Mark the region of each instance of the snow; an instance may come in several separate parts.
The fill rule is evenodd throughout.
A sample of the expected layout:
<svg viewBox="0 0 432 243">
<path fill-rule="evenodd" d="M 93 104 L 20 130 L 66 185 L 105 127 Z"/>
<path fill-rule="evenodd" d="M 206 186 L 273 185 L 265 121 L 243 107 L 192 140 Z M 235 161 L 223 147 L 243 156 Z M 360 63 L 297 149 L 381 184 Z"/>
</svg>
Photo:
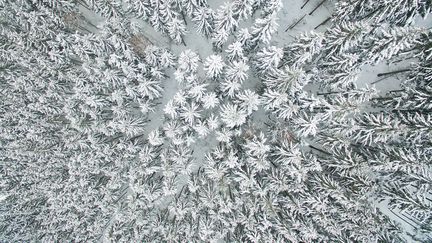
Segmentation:
<svg viewBox="0 0 432 243">
<path fill-rule="evenodd" d="M 317 1 L 309 1 L 302 10 L 301 7 L 305 1 L 292 0 L 284 1 L 284 6 L 277 16 L 280 25 L 276 34 L 274 34 L 269 46 L 272 45 L 282 47 L 291 41 L 301 33 L 312 31 L 323 31 L 331 24 L 329 20 L 324 26 L 316 27 L 331 16 L 334 5 L 333 1 L 327 1 L 312 14 L 308 14 L 320 3 Z M 167 48 L 177 56 L 183 51 L 190 49 L 198 53 L 203 62 L 213 55 L 221 55 L 227 61 L 225 51 L 220 53 L 214 51 L 210 40 L 195 31 L 193 27 L 193 22 L 187 17 L 187 35 L 183 38 L 186 45 L 174 43 L 166 36 L 156 31 L 148 24 L 141 20 L 131 19 L 140 24 L 143 34 L 153 43 L 161 47 Z M 382 94 L 392 90 L 400 89 L 401 75 L 394 75 L 382 78 L 377 77 L 378 73 L 389 72 L 405 68 L 410 64 L 409 61 L 397 63 L 381 63 L 377 65 L 367 65 L 363 67 L 356 81 L 357 87 L 362 88 L 368 86 L 373 86 Z M 168 73 L 169 78 L 163 81 L 164 94 L 155 108 L 155 111 L 148 116 L 150 121 L 146 126 L 145 133 L 149 133 L 161 127 L 165 120 L 165 115 L 163 109 L 181 87 L 174 77 L 174 69 L 170 69 Z M 217 141 L 214 135 L 210 135 L 204 138 L 198 138 L 192 146 L 194 160 L 193 164 L 196 169 L 204 164 L 205 155 L 216 146 Z M 250 123 L 254 125 L 258 131 L 266 128 L 265 124 L 268 120 L 268 114 L 261 105 L 258 111 L 253 112 L 250 119 Z M 242 85 L 242 90 L 246 89 L 257 90 L 262 86 L 261 82 L 253 73 L 249 72 L 249 77 Z M 82 13 L 96 26 L 104 19 L 90 13 L 87 9 L 81 8 Z M 378 205 L 383 212 L 402 224 L 409 230 L 410 226 L 400 220 L 387 209 L 385 204 L 382 203 Z M 250 28 L 253 23 L 253 19 L 260 15 L 259 11 L 254 14 L 254 17 L 246 21 L 241 21 L 238 30 L 242 28 Z M 205 76 L 209 73 L 203 70 L 203 65 L 199 65 L 198 79 L 206 79 Z M 223 1 L 209 1 L 211 8 L 215 10 L 221 6 Z M 430 27 L 431 21 L 418 20 L 416 25 L 424 27 Z M 229 40 L 224 46 L 224 49 L 235 40 L 231 36 Z M 298 22 L 294 27 L 288 28 L 297 22 Z M 310 89 L 310 92 L 315 92 L 315 89 Z M 209 76 L 217 76 L 217 74 L 211 75 Z M 211 72 L 217 72 L 211 69 Z M 207 80 L 207 83 L 212 83 Z"/>
<path fill-rule="evenodd" d="M 305 1 L 291 0 L 285 0 L 283 8 L 277 15 L 279 26 L 268 47 L 272 45 L 282 47 L 293 40 L 299 34 L 311 31 L 319 32 L 324 31 L 331 24 L 331 20 L 316 29 L 316 27 L 331 16 L 334 6 L 334 1 L 327 1 L 312 14 L 308 14 L 319 4 L 319 1 L 310 1 L 301 9 Z M 177 44 L 172 41 L 166 36 L 156 31 L 147 23 L 141 20 L 132 18 L 132 21 L 138 22 L 142 29 L 142 33 L 155 45 L 169 49 L 177 56 L 185 50 L 190 49 L 198 53 L 201 59 L 201 64 L 198 69 L 198 78 L 205 78 L 206 73 L 203 69 L 202 62 L 212 55 L 221 55 L 227 61 L 225 49 L 228 45 L 234 41 L 233 37 L 241 28 L 249 28 L 253 25 L 253 21 L 260 13 L 260 11 L 256 11 L 253 17 L 245 21 L 240 21 L 239 26 L 234 34 L 230 36 L 229 40 L 224 46 L 224 51 L 220 52 L 215 52 L 210 40 L 195 31 L 194 24 L 189 17 L 186 18 L 187 26 L 187 33 L 184 38 L 185 44 Z M 362 88 L 368 86 L 373 86 L 378 90 L 380 94 L 384 94 L 389 91 L 399 89 L 403 74 L 381 77 L 377 77 L 377 73 L 382 73 L 389 72 L 405 68 L 410 64 L 408 60 L 400 63 L 381 63 L 377 65 L 367 65 L 363 67 L 356 81 L 357 87 Z M 149 115 L 149 122 L 146 126 L 145 131 L 147 134 L 158 129 L 163 125 L 165 118 L 163 109 L 181 87 L 174 77 L 174 69 L 170 69 L 168 73 L 169 78 L 163 81 L 164 92 L 162 98 L 158 100 L 159 104 L 155 107 L 155 111 Z M 205 155 L 209 152 L 218 144 L 215 136 L 211 134 L 204 138 L 198 138 L 192 146 L 194 161 L 193 163 L 195 170 L 205 163 Z M 268 120 L 268 114 L 261 105 L 258 110 L 252 113 L 249 123 L 256 127 L 258 131 L 266 128 L 265 124 Z M 249 77 L 242 85 L 242 90 L 246 89 L 257 90 L 262 86 L 261 82 L 253 73 L 249 72 Z M 105 20 L 82 7 L 80 9 L 84 16 L 96 26 Z M 390 212 L 386 207 L 386 203 L 379 203 L 379 208 L 393 219 L 403 224 L 406 229 L 412 228 Z M 415 21 L 417 26 L 430 28 L 432 23 L 430 19 L 424 20 L 419 18 Z M 209 1 L 210 7 L 214 10 L 218 9 L 223 4 L 223 0 Z M 317 91 L 314 87 L 308 91 L 313 93 Z"/>
<path fill-rule="evenodd" d="M 212 40 L 196 32 L 194 24 L 190 18 L 186 16 L 187 28 L 187 33 L 184 37 L 184 43 L 176 43 L 167 36 L 157 31 L 149 24 L 142 20 L 135 18 L 130 18 L 131 21 L 138 24 L 143 35 L 154 45 L 167 49 L 177 57 L 183 52 L 190 49 L 198 54 L 200 59 L 196 75 L 199 83 L 204 84 L 207 94 L 213 94 L 224 80 L 219 77 L 223 70 L 236 66 L 238 62 L 229 62 L 227 47 L 236 40 L 234 36 L 243 28 L 251 29 L 256 19 L 260 17 L 261 10 L 257 10 L 249 19 L 240 22 L 238 27 L 223 46 L 222 51 L 217 51 L 213 48 Z M 275 49 L 279 50 L 294 40 L 299 34 L 311 31 L 321 32 L 330 26 L 331 20 L 318 28 L 316 27 L 331 16 L 334 8 L 334 1 L 325 1 L 314 13 L 309 14 L 321 1 L 310 1 L 301 9 L 305 1 L 291 0 L 284 0 L 282 9 L 277 13 L 279 27 L 269 43 L 261 48 Z M 266 124 L 269 120 L 270 113 L 264 109 L 265 104 L 259 104 L 258 107 L 250 108 L 248 114 L 244 111 L 238 111 L 240 105 L 233 102 L 233 98 L 225 94 L 224 98 L 219 100 L 219 106 L 214 102 L 199 108 L 193 103 L 185 106 L 191 108 L 183 115 L 177 116 L 193 126 L 197 124 L 198 118 L 202 118 L 202 123 L 207 122 L 211 113 L 219 118 L 219 122 L 229 128 L 236 128 L 241 127 L 242 131 L 252 132 L 257 136 L 268 129 Z M 161 80 L 163 91 L 162 97 L 155 100 L 156 104 L 148 115 L 148 120 L 142 132 L 152 146 L 166 145 L 168 138 L 163 139 L 159 136 L 164 126 L 170 119 L 164 109 L 180 90 L 184 90 L 188 85 L 175 80 L 177 65 L 165 71 L 168 77 Z M 355 83 L 360 88 L 371 86 L 375 87 L 381 95 L 393 90 L 398 90 L 405 74 L 401 73 L 380 77 L 376 74 L 395 71 L 407 68 L 413 60 L 407 60 L 395 63 L 387 63 L 383 62 L 376 65 L 364 65 Z M 210 130 L 208 134 L 204 136 L 195 135 L 189 142 L 193 160 L 191 166 L 193 172 L 206 165 L 206 155 L 214 149 L 219 143 L 216 130 Z M 248 77 L 241 84 L 240 90 L 235 92 L 234 96 L 245 93 L 246 89 L 259 94 L 264 84 L 255 72 L 250 57 L 245 57 L 248 67 L 243 67 Z M 79 10 L 91 24 L 87 27 L 96 34 L 99 30 L 93 26 L 100 26 L 106 19 L 95 14 L 81 5 Z M 407 231 L 413 232 L 412 227 L 395 215 L 389 210 L 387 202 L 376 203 L 377 207 L 395 221 L 401 223 Z M 119 206 L 133 192 L 126 183 L 123 185 L 125 192 L 117 204 Z M 417 26 L 428 28 L 432 26 L 431 18 L 427 20 L 419 19 L 415 21 Z M 220 8 L 225 0 L 209 0 L 210 7 L 214 10 Z M 186 183 L 188 175 L 179 175 L 180 181 L 176 189 L 178 193 Z M 313 94 L 317 92 L 318 86 L 310 85 L 303 90 Z M 169 197 L 161 199 L 160 207 L 166 207 L 173 199 Z M 113 223 L 117 213 L 114 213 L 108 223 L 106 229 Z M 200 111 L 199 116 L 194 116 L 195 109 Z M 5 200 L 6 194 L 0 196 L 0 201 Z M 319 124 L 315 120 L 313 125 Z M 231 65 L 226 68 L 222 65 Z M 411 239 L 406 235 L 407 241 Z M 198 101 L 202 97 L 196 97 Z M 120 206 L 116 210 L 121 210 Z M 293 24 L 297 24 L 290 28 Z M 104 241 L 108 239 L 100 239 Z"/>
<path fill-rule="evenodd" d="M 311 15 L 308 14 L 316 7 L 316 5 L 320 2 L 316 1 L 309 1 L 302 10 L 301 7 L 305 1 L 297 1 L 283 1 L 283 9 L 279 12 L 278 17 L 279 28 L 277 34 L 273 36 L 272 43 L 274 45 L 282 47 L 293 40 L 296 36 L 302 33 L 313 31 L 318 32 L 324 31 L 331 23 L 331 21 L 329 21 L 324 25 L 316 29 L 315 28 L 329 17 L 331 16 L 334 6 L 333 1 L 327 1 L 320 7 Z M 297 25 L 288 30 L 287 29 L 298 21 L 302 19 Z"/>
<path fill-rule="evenodd" d="M 185 45 L 176 43 L 171 40 L 167 36 L 156 31 L 149 24 L 142 20 L 131 17 L 131 21 L 138 23 L 144 36 L 152 43 L 160 47 L 166 48 L 178 57 L 182 51 L 190 49 L 199 54 L 201 62 L 198 68 L 198 78 L 205 78 L 206 73 L 203 69 L 202 62 L 211 55 L 220 55 L 227 61 L 225 49 L 228 45 L 234 41 L 233 36 L 242 28 L 250 28 L 253 24 L 253 20 L 260 15 L 260 11 L 256 11 L 253 17 L 244 21 L 240 21 L 239 28 L 230 37 L 229 41 L 225 44 L 222 52 L 214 52 L 211 40 L 195 31 L 194 24 L 189 17 L 186 17 L 187 27 L 187 33 L 184 38 Z M 279 26 L 278 30 L 273 36 L 270 44 L 281 47 L 293 40 L 295 36 L 301 33 L 311 31 L 324 20 L 331 15 L 333 7 L 333 2 L 328 1 L 319 8 L 311 15 L 307 14 L 314 8 L 317 3 L 312 0 L 301 10 L 302 1 L 284 1 L 283 9 L 277 14 Z M 175 68 L 171 68 L 168 72 L 168 79 L 162 80 L 163 90 L 163 96 L 157 100 L 158 104 L 154 108 L 155 111 L 150 113 L 148 117 L 149 122 L 145 125 L 144 134 L 149 134 L 154 131 L 161 128 L 166 120 L 164 112 L 164 108 L 182 86 L 178 84 L 174 77 Z M 193 166 L 196 169 L 205 163 L 205 155 L 209 152 L 217 145 L 217 141 L 212 131 L 206 138 L 198 138 L 192 146 L 194 159 Z M 268 121 L 268 113 L 260 106 L 259 110 L 252 113 L 249 119 L 249 123 L 256 127 L 258 131 L 267 127 L 263 124 Z M 249 70 L 248 78 L 242 85 L 242 90 L 248 89 L 257 90 L 262 86 L 261 81 Z M 81 7 L 80 9 L 83 14 L 93 25 L 97 26 L 106 20 L 85 8 Z M 209 1 L 210 6 L 214 11 L 223 4 L 223 0 Z M 307 15 L 296 26 L 286 32 L 285 29 L 304 15 Z M 325 26 L 318 28 L 318 31 L 325 29 Z M 211 84 L 212 82 L 208 80 L 206 82 Z"/>
<path fill-rule="evenodd" d="M 382 73 L 390 72 L 401 69 L 406 68 L 409 63 L 403 63 L 393 64 L 381 63 L 377 65 L 367 65 L 363 67 L 356 81 L 356 83 L 359 88 L 363 88 L 367 86 L 374 87 L 380 92 L 378 93 L 382 95 L 389 91 L 394 90 L 400 89 L 400 85 L 403 79 L 401 74 L 397 75 L 393 75 L 378 77 L 377 74 Z"/>
</svg>

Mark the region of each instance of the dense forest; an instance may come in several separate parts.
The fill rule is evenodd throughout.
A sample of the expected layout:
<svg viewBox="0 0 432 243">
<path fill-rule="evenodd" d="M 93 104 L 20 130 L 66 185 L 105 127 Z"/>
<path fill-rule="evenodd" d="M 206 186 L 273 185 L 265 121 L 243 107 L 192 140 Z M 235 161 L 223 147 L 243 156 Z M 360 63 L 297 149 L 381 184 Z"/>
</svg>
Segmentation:
<svg viewBox="0 0 432 243">
<path fill-rule="evenodd" d="M 431 0 L 0 0 L 0 242 L 432 242 L 432 41 Z"/>
</svg>

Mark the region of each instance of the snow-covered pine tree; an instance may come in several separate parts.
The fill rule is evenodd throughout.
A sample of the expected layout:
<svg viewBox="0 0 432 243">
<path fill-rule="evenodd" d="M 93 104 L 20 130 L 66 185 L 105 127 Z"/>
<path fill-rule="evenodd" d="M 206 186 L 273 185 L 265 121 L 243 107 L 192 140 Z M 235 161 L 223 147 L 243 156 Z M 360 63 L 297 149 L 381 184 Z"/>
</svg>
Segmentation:
<svg viewBox="0 0 432 243">
<path fill-rule="evenodd" d="M 351 89 L 355 88 L 355 82 L 360 72 L 361 64 L 360 57 L 356 54 L 346 53 L 348 54 L 337 54 L 333 55 L 326 59 L 319 62 L 317 70 L 314 70 L 317 76 L 315 79 L 321 81 L 320 85 L 325 89 L 334 90 L 342 90 Z"/>
<path fill-rule="evenodd" d="M 183 20 L 181 12 L 178 5 L 175 1 L 164 1 L 153 0 L 149 2 L 152 10 L 153 10 L 150 14 L 149 21 L 154 28 L 158 31 L 169 34 L 167 35 L 176 42 L 185 44 L 183 39 L 186 29 L 186 25 L 185 20 Z"/>
<path fill-rule="evenodd" d="M 259 43 L 262 43 L 266 45 L 269 44 L 272 36 L 276 31 L 278 27 L 277 20 L 277 11 L 270 13 L 262 18 L 257 19 L 251 31 L 250 44 L 249 48 L 251 49 L 255 49 Z"/>
<path fill-rule="evenodd" d="M 234 12 L 234 3 L 226 2 L 216 11 L 215 18 L 215 31 L 213 35 L 212 39 L 214 46 L 218 49 L 222 48 L 222 45 L 227 41 L 230 34 L 238 26 L 238 21 Z"/>
<path fill-rule="evenodd" d="M 214 19 L 215 27 L 215 31 L 212 38 L 213 44 L 216 49 L 220 50 L 227 41 L 229 36 L 235 31 L 239 24 L 239 21 L 248 19 L 248 18 L 252 13 L 253 5 L 254 1 L 248 0 L 235 0 L 232 2 L 226 2 L 216 11 Z"/>
<path fill-rule="evenodd" d="M 259 95 L 254 92 L 250 90 L 246 90 L 242 93 L 237 94 L 236 100 L 234 100 L 240 104 L 240 108 L 244 109 L 247 113 L 247 115 L 251 115 L 253 112 L 258 110 L 261 103 L 261 99 L 260 99 Z"/>
<path fill-rule="evenodd" d="M 417 16 L 420 16 L 424 18 L 431 12 L 432 4 L 428 1 L 401 1 L 387 2 L 373 1 L 351 0 L 346 0 L 342 1 L 339 1 L 336 6 L 335 17 L 342 20 L 357 21 L 366 19 L 378 23 L 384 22 L 404 26 L 412 24 Z"/>
<path fill-rule="evenodd" d="M 383 28 L 385 27 L 378 28 L 376 34 L 372 35 L 370 39 L 366 45 L 365 49 L 368 49 L 367 58 L 368 61 L 375 64 L 382 61 L 387 60 L 398 55 L 404 54 L 404 52 L 408 51 L 416 45 L 421 34 L 426 33 L 420 28 L 412 27 L 408 27 L 404 28 L 395 26 L 397 27 Z"/>
<path fill-rule="evenodd" d="M 225 70 L 224 80 L 219 84 L 218 88 L 222 96 L 227 96 L 231 98 L 240 90 L 243 82 L 248 78 L 249 74 L 249 67 L 246 63 L 246 60 L 240 60 L 238 61 L 233 61 L 228 63 Z"/>
<path fill-rule="evenodd" d="M 151 1 L 147 0 L 146 1 L 138 0 L 126 0 L 127 6 L 127 11 L 129 14 L 133 14 L 137 17 L 146 21 L 148 21 L 148 20 L 151 15 L 151 11 L 152 5 Z"/>
<path fill-rule="evenodd" d="M 232 128 L 239 126 L 245 123 L 246 122 L 247 112 L 242 109 L 237 106 L 239 105 L 227 104 L 222 106 L 221 111 L 221 119 L 225 124 L 227 127 Z"/>
<path fill-rule="evenodd" d="M 310 76 L 303 70 L 301 68 L 285 66 L 285 69 L 276 69 L 274 72 L 270 73 L 265 77 L 264 82 L 267 88 L 279 91 L 280 92 L 284 92 L 293 95 L 297 92 L 302 90 L 305 85 L 309 82 Z"/>
<path fill-rule="evenodd" d="M 222 75 L 225 64 L 221 56 L 217 55 L 211 55 L 207 57 L 204 63 L 204 69 L 207 73 L 207 77 L 214 79 L 216 79 L 220 77 Z"/>
<path fill-rule="evenodd" d="M 232 61 L 235 60 L 241 60 L 245 59 L 243 48 L 242 44 L 238 41 L 236 41 L 228 46 L 226 50 L 228 60 Z"/>
<path fill-rule="evenodd" d="M 275 46 L 272 46 L 268 48 L 263 48 L 263 50 L 257 53 L 255 61 L 255 66 L 257 71 L 259 75 L 264 75 L 268 73 L 271 74 L 277 69 L 280 63 L 283 56 L 283 51 L 282 49 Z"/>
<path fill-rule="evenodd" d="M 306 34 L 302 34 L 296 38 L 293 42 L 289 44 L 284 48 L 283 65 L 296 66 L 301 66 L 310 64 L 315 56 L 319 54 L 323 45 L 323 39 L 324 37 L 322 33 L 311 32 Z"/>
<path fill-rule="evenodd" d="M 362 44 L 364 39 L 367 35 L 371 29 L 370 25 L 366 22 L 342 22 L 338 23 L 335 23 L 334 26 L 325 33 L 324 43 L 324 47 L 326 51 L 324 55 L 327 59 L 334 54 L 340 54 L 345 53 L 349 51 L 352 53 L 354 48 L 358 48 L 359 45 Z"/>
<path fill-rule="evenodd" d="M 203 7 L 199 8 L 193 12 L 193 16 L 192 20 L 196 22 L 196 24 L 197 32 L 202 34 L 206 36 L 206 37 L 210 37 L 212 34 L 214 30 L 214 13 L 212 9 Z"/>
<path fill-rule="evenodd" d="M 187 14 L 189 17 L 193 16 L 194 11 L 195 11 L 201 8 L 208 8 L 208 5 L 207 0 L 179 0 L 178 3 L 180 5 L 180 9 L 184 10 Z"/>
<path fill-rule="evenodd" d="M 109 19 L 110 18 L 119 18 L 123 16 L 124 15 L 124 11 L 122 6 L 122 2 L 118 0 L 109 1 L 99 0 L 85 0 L 85 5 L 91 7 L 92 10 L 104 17 Z"/>
</svg>

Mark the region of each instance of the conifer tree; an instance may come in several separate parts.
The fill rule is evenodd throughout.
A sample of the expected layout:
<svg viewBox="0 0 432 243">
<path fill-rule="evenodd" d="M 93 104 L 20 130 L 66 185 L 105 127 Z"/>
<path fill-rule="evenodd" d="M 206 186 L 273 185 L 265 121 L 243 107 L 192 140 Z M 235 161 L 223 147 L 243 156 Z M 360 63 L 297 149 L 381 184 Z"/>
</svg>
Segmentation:
<svg viewBox="0 0 432 243">
<path fill-rule="evenodd" d="M 225 65 L 221 56 L 217 55 L 212 55 L 208 57 L 207 57 L 204 63 L 204 70 L 207 71 L 207 76 L 214 79 L 218 78 L 222 74 L 222 70 L 223 70 Z"/>
</svg>

